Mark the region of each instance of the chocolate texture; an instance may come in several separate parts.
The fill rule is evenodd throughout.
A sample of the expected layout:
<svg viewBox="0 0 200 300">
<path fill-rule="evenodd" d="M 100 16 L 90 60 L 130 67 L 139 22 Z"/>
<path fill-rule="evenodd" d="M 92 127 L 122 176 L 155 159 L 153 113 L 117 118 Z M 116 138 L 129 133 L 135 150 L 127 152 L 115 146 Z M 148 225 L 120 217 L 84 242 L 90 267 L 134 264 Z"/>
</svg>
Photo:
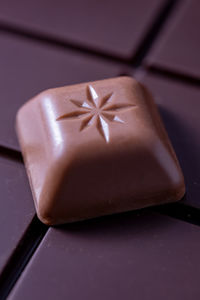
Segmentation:
<svg viewBox="0 0 200 300">
<path fill-rule="evenodd" d="M 185 193 L 184 179 L 176 157 L 151 96 L 147 89 L 130 77 L 119 77 L 116 78 L 64 87 L 45 91 L 26 103 L 19 111 L 17 117 L 17 131 L 27 170 L 38 216 L 44 223 L 52 225 L 80 220 L 139 208 L 147 206 L 180 200 Z"/>
<path fill-rule="evenodd" d="M 148 1 L 142 0 L 108 1 L 76 0 L 72 1 L 56 0 L 49 1 L 45 0 L 26 1 L 0 0 L 0 189 L 1 193 L 0 210 L 1 241 L 0 246 L 0 300 L 32 299 L 109 300 L 133 299 L 142 300 L 187 300 L 200 298 L 199 277 L 200 273 L 199 253 L 200 163 L 199 72 L 199 0 L 158 0 Z M 28 99 L 45 89 L 88 81 L 101 99 L 110 93 L 93 86 L 92 81 L 124 74 L 132 74 L 134 66 L 139 67 L 135 72 L 146 69 L 147 73 L 142 81 L 152 92 L 184 174 L 186 185 L 186 194 L 180 202 L 172 204 L 108 216 L 47 229 L 36 217 L 32 197 L 24 167 L 22 163 L 14 128 L 16 112 Z M 127 113 L 136 113 L 136 107 L 119 111 L 113 115 L 125 122 L 106 121 L 109 130 L 100 131 L 95 127 L 96 136 L 106 145 L 112 142 L 114 126 L 126 126 Z M 84 114 L 74 120 L 67 118 L 62 118 L 57 121 L 58 126 L 67 126 L 71 122 L 77 123 L 77 130 L 82 136 L 93 129 L 94 123 L 85 128 L 82 122 Z M 83 98 L 70 98 L 81 104 L 87 102 L 86 86 L 83 92 Z M 51 147 L 45 147 L 47 166 L 51 161 Z M 81 185 L 76 184 L 75 188 L 79 191 L 80 204 L 83 190 Z M 80 108 L 71 102 L 71 111 L 80 111 Z M 37 119 L 34 114 L 30 120 L 37 125 Z M 45 138 L 50 146 L 51 138 L 45 133 Z M 57 117 L 62 117 L 67 111 L 63 109 Z M 41 149 L 46 144 L 41 142 L 36 149 Z M 86 167 L 80 175 L 87 173 Z M 40 110 L 40 116 L 47 116 Z M 79 132 L 82 123 L 84 129 Z M 106 174 L 102 172 L 101 180 Z M 131 175 L 136 171 L 133 167 Z M 152 175 L 155 170 L 151 167 Z"/>
</svg>

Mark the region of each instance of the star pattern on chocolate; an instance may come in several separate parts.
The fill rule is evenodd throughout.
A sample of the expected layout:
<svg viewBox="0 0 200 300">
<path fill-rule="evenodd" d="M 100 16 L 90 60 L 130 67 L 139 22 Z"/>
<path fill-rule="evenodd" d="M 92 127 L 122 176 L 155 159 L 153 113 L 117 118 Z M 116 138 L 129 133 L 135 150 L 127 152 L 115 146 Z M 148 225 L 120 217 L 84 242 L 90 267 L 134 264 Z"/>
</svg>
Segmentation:
<svg viewBox="0 0 200 300">
<path fill-rule="evenodd" d="M 113 93 L 110 93 L 100 98 L 94 88 L 90 85 L 86 86 L 86 91 L 87 99 L 83 103 L 72 99 L 68 100 L 78 109 L 69 113 L 65 113 L 56 119 L 58 121 L 66 119 L 77 119 L 75 118 L 81 119 L 80 131 L 81 131 L 91 126 L 95 123 L 97 129 L 106 142 L 108 143 L 110 138 L 109 126 L 109 122 L 125 123 L 117 114 L 120 112 L 123 112 L 136 106 L 133 104 L 128 104 L 124 103 L 118 104 L 113 103 Z"/>
</svg>

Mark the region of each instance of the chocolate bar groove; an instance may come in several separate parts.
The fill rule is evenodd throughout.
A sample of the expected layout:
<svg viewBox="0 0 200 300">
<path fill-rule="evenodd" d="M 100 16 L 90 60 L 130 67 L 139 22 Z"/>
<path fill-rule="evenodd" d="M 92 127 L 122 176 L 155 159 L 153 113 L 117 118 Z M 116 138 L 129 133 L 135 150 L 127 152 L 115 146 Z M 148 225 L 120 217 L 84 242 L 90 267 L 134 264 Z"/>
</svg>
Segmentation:
<svg viewBox="0 0 200 300">
<path fill-rule="evenodd" d="M 18 161 L 22 163 L 23 163 L 23 158 L 21 152 L 10 148 L 4 146 L 0 146 L 0 156 L 11 159 L 12 160 Z"/>
<path fill-rule="evenodd" d="M 166 1 L 166 3 L 160 12 L 144 38 L 140 45 L 139 46 L 137 51 L 135 55 L 133 56 L 132 61 L 135 68 L 137 68 L 142 65 L 143 62 L 145 57 L 146 57 L 154 42 L 171 14 L 177 6 L 179 4 L 180 0 L 168 0 L 170 1 Z"/>
<path fill-rule="evenodd" d="M 35 216 L 26 231 L 20 242 L 16 248 L 15 252 L 14 252 L 0 276 L 0 299 L 2 300 L 6 299 L 8 295 L 18 279 L 34 253 L 45 235 L 48 229 L 48 227 L 40 222 L 36 216 Z"/>
</svg>

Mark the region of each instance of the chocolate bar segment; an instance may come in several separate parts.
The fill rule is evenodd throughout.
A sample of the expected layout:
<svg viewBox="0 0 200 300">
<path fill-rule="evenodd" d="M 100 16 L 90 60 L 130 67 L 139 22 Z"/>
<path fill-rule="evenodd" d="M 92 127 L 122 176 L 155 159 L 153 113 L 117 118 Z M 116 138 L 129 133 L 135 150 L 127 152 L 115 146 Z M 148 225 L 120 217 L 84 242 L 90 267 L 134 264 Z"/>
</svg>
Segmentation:
<svg viewBox="0 0 200 300">
<path fill-rule="evenodd" d="M 22 107 L 17 116 L 17 132 L 24 157 L 38 215 L 43 222 L 50 225 L 80 220 L 139 208 L 156 204 L 180 200 L 185 191 L 183 176 L 176 157 L 162 124 L 155 105 L 149 92 L 132 78 L 125 77 L 86 83 L 48 90 L 40 94 Z"/>
<path fill-rule="evenodd" d="M 154 67 L 164 69 L 175 72 L 181 75 L 191 76 L 194 78 L 200 79 L 200 60 L 199 56 L 200 50 L 200 40 L 199 36 L 200 20 L 199 14 L 200 10 L 200 0 L 187 0 L 179 2 L 180 9 L 176 9 L 174 12 L 174 15 L 166 25 L 165 29 L 159 37 L 149 56 L 147 58 L 147 64 Z"/>
<path fill-rule="evenodd" d="M 165 299 L 175 300 L 182 299 L 187 300 L 191 298 L 191 293 L 195 300 L 200 298 L 199 282 L 200 272 L 199 256 L 200 246 L 200 227 L 162 215 L 146 213 L 142 215 L 130 213 L 78 223 L 69 224 L 60 228 L 51 228 L 37 249 L 34 255 L 9 295 L 8 300 L 34 299 L 62 300 L 93 299 L 97 300 L 108 299 L 112 300 L 133 299 L 142 300 L 152 299 L 156 300 Z"/>
<path fill-rule="evenodd" d="M 70 45 L 81 46 L 87 49 L 108 54 L 120 56 L 126 58 L 131 58 L 137 51 L 147 32 L 162 8 L 166 2 L 165 0 L 151 0 L 150 2 L 145 0 L 128 0 L 120 1 L 110 0 L 109 2 L 88 0 L 59 1 L 59 2 L 45 0 L 33 1 L 29 3 L 25 0 L 18 0 L 17 2 L 12 0 L 0 0 L 0 20 L 18 27 L 23 28 L 27 31 L 35 32 L 39 35 L 46 36 L 51 39 L 65 41 Z"/>
</svg>

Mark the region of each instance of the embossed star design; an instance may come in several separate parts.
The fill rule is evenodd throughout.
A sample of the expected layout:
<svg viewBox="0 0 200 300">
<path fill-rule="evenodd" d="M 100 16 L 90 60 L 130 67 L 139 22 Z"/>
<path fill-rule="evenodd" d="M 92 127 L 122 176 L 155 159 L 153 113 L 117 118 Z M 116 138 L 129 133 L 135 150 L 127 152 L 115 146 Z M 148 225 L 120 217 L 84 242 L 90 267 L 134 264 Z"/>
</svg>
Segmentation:
<svg viewBox="0 0 200 300">
<path fill-rule="evenodd" d="M 97 93 L 91 85 L 87 85 L 86 90 L 87 100 L 82 103 L 77 100 L 70 99 L 71 103 L 78 109 L 69 113 L 65 113 L 56 119 L 58 121 L 66 119 L 81 119 L 80 131 L 81 131 L 95 124 L 97 129 L 106 142 L 108 143 L 110 138 L 109 126 L 109 122 L 125 123 L 117 114 L 133 107 L 136 105 L 121 103 L 123 104 L 118 104 L 113 103 L 113 93 L 108 94 L 103 97 L 99 97 Z"/>
</svg>

